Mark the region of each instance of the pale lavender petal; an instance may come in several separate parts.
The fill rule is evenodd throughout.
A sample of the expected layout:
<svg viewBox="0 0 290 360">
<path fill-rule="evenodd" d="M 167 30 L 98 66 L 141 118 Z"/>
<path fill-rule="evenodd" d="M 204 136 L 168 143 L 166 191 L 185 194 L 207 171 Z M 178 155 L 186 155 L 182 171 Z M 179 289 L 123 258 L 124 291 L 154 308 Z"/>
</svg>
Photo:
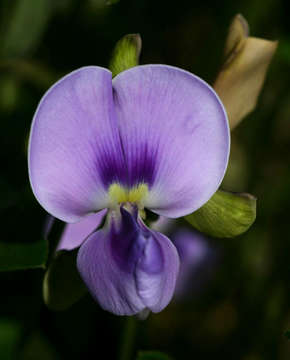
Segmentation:
<svg viewBox="0 0 290 360">
<path fill-rule="evenodd" d="M 150 194 L 144 205 L 159 214 L 170 217 L 179 217 L 192 212 L 200 207 L 214 194 L 222 180 L 227 165 L 229 153 L 229 130 L 227 118 L 222 104 L 212 88 L 199 78 L 186 71 L 169 66 L 161 65 L 146 65 L 132 68 L 119 74 L 113 79 L 114 97 L 114 102 L 120 126 L 120 132 L 128 170 L 128 183 L 132 186 L 141 182 L 147 183 L 150 188 Z"/>
<path fill-rule="evenodd" d="M 96 213 L 87 215 L 83 218 L 77 223 L 70 224 L 66 224 L 57 247 L 57 251 L 62 250 L 72 250 L 80 246 L 90 234 L 98 228 L 101 224 L 103 220 L 107 210 L 103 210 Z"/>
<path fill-rule="evenodd" d="M 150 224 L 150 228 L 156 231 L 161 232 L 165 234 L 168 234 L 172 229 L 176 223 L 176 220 L 174 219 L 168 218 L 163 216 L 159 216 L 159 218 L 155 221 L 151 223 Z"/>
<path fill-rule="evenodd" d="M 111 72 L 103 68 L 91 66 L 82 68 L 71 73 L 60 80 L 45 94 L 38 107 L 33 121 L 30 135 L 29 156 L 29 173 L 33 192 L 40 203 L 49 213 L 66 222 L 74 222 L 90 212 L 94 212 L 107 206 L 107 197 L 106 193 L 108 184 L 116 180 L 123 181 L 126 175 L 123 157 L 113 103 Z"/>
<path fill-rule="evenodd" d="M 180 300 L 186 298 L 191 293 L 195 293 L 201 291 L 204 286 L 209 280 L 213 271 L 215 270 L 217 261 L 217 251 L 211 246 L 207 237 L 198 231 L 185 229 L 180 229 L 172 234 L 172 240 L 177 249 L 180 259 L 180 269 L 177 282 L 174 296 Z"/>
<path fill-rule="evenodd" d="M 136 314 L 148 309 L 154 312 L 161 311 L 169 302 L 173 294 L 179 266 L 179 260 L 177 252 L 170 240 L 161 234 L 150 230 L 143 224 L 134 219 L 126 210 L 121 209 L 121 218 L 110 218 L 110 225 L 94 233 L 84 242 L 79 251 L 77 261 L 77 266 L 82 277 L 92 295 L 104 309 L 119 315 L 129 315 Z"/>
<path fill-rule="evenodd" d="M 167 306 L 173 295 L 179 270 L 179 258 L 177 250 L 170 240 L 164 235 L 158 232 L 147 229 L 148 233 L 148 241 L 142 257 L 140 260 L 136 269 L 136 277 L 138 292 L 139 295 L 148 309 L 155 313 L 159 312 Z M 156 264 L 158 260 L 157 255 L 159 255 L 157 250 L 159 248 L 160 256 L 163 260 L 162 270 L 161 268 L 158 272 Z M 152 272 L 155 266 L 156 271 Z M 145 230 L 145 226 L 143 225 L 143 231 Z"/>
</svg>

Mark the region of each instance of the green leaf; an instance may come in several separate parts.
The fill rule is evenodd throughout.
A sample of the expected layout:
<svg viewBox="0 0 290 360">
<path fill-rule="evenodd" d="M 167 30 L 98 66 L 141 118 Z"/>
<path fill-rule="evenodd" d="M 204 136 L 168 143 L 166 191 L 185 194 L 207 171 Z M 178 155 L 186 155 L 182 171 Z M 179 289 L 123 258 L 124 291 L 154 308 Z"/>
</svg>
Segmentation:
<svg viewBox="0 0 290 360">
<path fill-rule="evenodd" d="M 243 193 L 232 193 L 218 190 L 206 204 L 192 214 L 185 217 L 186 220 L 198 230 L 211 236 L 222 238 L 229 238 L 234 237 L 243 233 L 252 225 L 256 217 L 256 198 L 249 194 Z"/>
<path fill-rule="evenodd" d="M 17 356 L 9 360 L 15 359 L 26 360 L 59 360 L 62 358 L 58 354 L 53 344 L 49 340 L 40 330 L 41 329 L 36 329 L 26 337 L 23 346 L 19 350 Z"/>
<path fill-rule="evenodd" d="M 171 358 L 167 355 L 158 351 L 144 351 L 140 352 L 139 352 L 136 360 L 172 360 L 172 358 Z"/>
<path fill-rule="evenodd" d="M 288 329 L 287 332 L 286 330 L 284 334 L 287 339 L 290 340 L 290 332 Z"/>
<path fill-rule="evenodd" d="M 121 0 L 108 0 L 106 1 L 107 5 L 111 5 L 116 4 Z"/>
<path fill-rule="evenodd" d="M 139 34 L 128 34 L 119 40 L 116 45 L 109 65 L 109 68 L 112 72 L 113 77 L 123 71 L 135 66 L 139 64 L 139 57 L 141 50 L 142 43 L 141 38 Z"/>
<path fill-rule="evenodd" d="M 71 251 L 61 251 L 57 252 L 55 257 L 50 264 L 44 277 L 43 290 L 44 301 L 49 308 L 56 311 L 65 310 L 79 300 L 87 291 L 86 287 L 81 279 L 76 267 L 76 258 L 78 249 Z"/>
<path fill-rule="evenodd" d="M 5 271 L 20 270 L 32 268 L 39 268 L 44 267 L 47 259 L 48 253 L 48 248 L 47 243 L 44 239 L 36 242 L 26 243 L 18 243 L 0 242 L 0 271 Z"/>
<path fill-rule="evenodd" d="M 21 339 L 21 327 L 20 323 L 19 323 L 14 320 L 6 318 L 1 318 L 0 321 L 0 356 L 1 360 L 7 360 L 16 359 L 15 354 L 15 352 L 19 343 Z"/>
<path fill-rule="evenodd" d="M 50 0 L 17 0 L 15 3 L 6 25 L 6 31 L 3 33 L 1 49 L 1 54 L 6 57 L 20 56 L 32 49 L 36 47 L 42 37 L 44 31 L 48 22 L 51 11 L 51 7 Z"/>
</svg>

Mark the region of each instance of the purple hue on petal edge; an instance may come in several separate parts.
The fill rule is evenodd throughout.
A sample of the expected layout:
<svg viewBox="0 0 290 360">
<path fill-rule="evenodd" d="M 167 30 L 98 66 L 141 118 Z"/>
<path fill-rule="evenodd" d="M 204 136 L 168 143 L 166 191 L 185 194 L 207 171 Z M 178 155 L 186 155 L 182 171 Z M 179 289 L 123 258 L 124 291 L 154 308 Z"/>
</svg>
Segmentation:
<svg viewBox="0 0 290 360">
<path fill-rule="evenodd" d="M 104 309 L 120 315 L 130 315 L 148 311 L 159 312 L 168 304 L 174 291 L 179 265 L 179 258 L 175 247 L 166 236 L 148 228 L 138 219 L 122 208 L 118 214 L 109 219 L 109 225 L 93 233 L 104 215 L 94 213 L 111 205 L 107 189 L 113 182 L 129 187 L 145 182 L 149 187 L 149 193 L 143 204 L 158 214 L 173 218 L 188 214 L 202 206 L 213 194 L 221 183 L 228 162 L 230 138 L 227 118 L 222 104 L 212 88 L 202 80 L 186 71 L 167 65 L 146 65 L 133 68 L 118 75 L 112 82 L 109 70 L 94 66 L 79 69 L 66 76 L 54 85 L 44 96 L 37 109 L 31 129 L 29 147 L 29 173 L 32 189 L 39 202 L 49 213 L 66 222 L 80 222 L 66 227 L 58 248 L 68 250 L 80 246 L 77 262 L 78 269 L 90 291 Z"/>
<path fill-rule="evenodd" d="M 50 88 L 41 100 L 34 117 L 30 133 L 29 152 L 29 173 L 31 185 L 34 193 L 41 205 L 52 215 L 66 222 L 76 222 L 89 213 L 94 212 L 107 207 L 107 190 L 108 182 L 125 181 L 126 170 L 113 103 L 111 72 L 103 68 L 91 66 L 79 69 L 67 75 Z"/>
<path fill-rule="evenodd" d="M 138 262 L 138 266 L 142 266 L 143 270 L 149 273 L 159 273 L 163 267 L 163 259 L 160 247 L 158 242 L 151 242 L 152 235 L 148 228 L 144 227 L 141 231 L 140 226 L 131 214 L 124 209 L 120 208 L 122 219 L 121 225 L 113 221 L 111 225 L 110 233 L 111 243 L 111 253 L 118 267 L 124 272 L 131 273 L 135 271 L 136 267 L 136 261 Z M 146 248 L 151 245 L 155 248 L 151 251 L 153 256 L 148 259 L 145 256 L 144 260 L 142 257 Z"/>
<path fill-rule="evenodd" d="M 186 71 L 168 65 L 145 65 L 132 68 L 121 73 L 113 79 L 114 97 L 114 103 L 120 126 L 120 133 L 128 174 L 129 184 L 136 184 L 144 179 L 150 186 L 150 194 L 144 205 L 157 213 L 169 217 L 179 217 L 192 212 L 204 204 L 215 193 L 223 178 L 227 165 L 230 145 L 229 128 L 226 114 L 223 105 L 212 88 L 201 79 Z"/>
<path fill-rule="evenodd" d="M 210 244 L 208 238 L 200 232 L 181 228 L 172 234 L 172 240 L 177 249 L 180 259 L 180 269 L 177 282 L 174 296 L 180 300 L 184 299 L 192 293 L 197 293 L 202 290 L 211 277 L 212 273 L 216 267 L 217 257 L 217 253 Z"/>
<path fill-rule="evenodd" d="M 113 181 L 129 186 L 144 182 L 150 186 L 150 192 L 145 205 L 159 214 L 171 217 L 183 216 L 195 210 L 205 203 L 217 189 L 224 175 L 229 155 L 229 130 L 226 115 L 222 105 L 214 91 L 202 80 L 186 71 L 166 65 L 144 65 L 127 70 L 117 76 L 112 82 L 109 70 L 94 66 L 79 69 L 66 76 L 49 89 L 38 106 L 31 129 L 29 148 L 29 173 L 33 191 L 38 200 L 49 213 L 66 222 L 77 222 L 85 215 L 107 207 L 108 203 L 107 189 Z"/>
<path fill-rule="evenodd" d="M 79 250 L 77 261 L 77 266 L 82 277 L 92 295 L 104 309 L 119 315 L 134 315 L 148 308 L 154 312 L 159 312 L 168 304 L 173 294 L 179 266 L 179 260 L 177 252 L 170 240 L 161 234 L 150 230 L 143 225 L 141 226 L 126 210 L 121 209 L 121 217 L 118 221 L 112 217 L 110 227 L 93 233 L 84 243 Z"/>
<path fill-rule="evenodd" d="M 94 214 L 90 214 L 83 218 L 77 223 L 70 224 L 66 224 L 57 247 L 56 251 L 65 250 L 72 250 L 80 246 L 90 234 L 94 231 L 99 227 L 103 220 L 107 210 L 103 210 Z"/>
</svg>

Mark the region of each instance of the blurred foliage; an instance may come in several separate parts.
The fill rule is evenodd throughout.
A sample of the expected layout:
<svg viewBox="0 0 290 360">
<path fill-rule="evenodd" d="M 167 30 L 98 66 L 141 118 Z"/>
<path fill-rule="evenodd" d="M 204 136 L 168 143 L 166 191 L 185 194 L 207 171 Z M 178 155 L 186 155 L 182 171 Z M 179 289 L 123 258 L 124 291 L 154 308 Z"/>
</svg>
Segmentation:
<svg viewBox="0 0 290 360">
<path fill-rule="evenodd" d="M 12 4 L 12 8 L 10 12 L 10 15 L 7 19 L 2 28 L 2 40 L 1 53 L 2 57 L 12 57 L 24 55 L 29 51 L 33 50 L 38 44 L 42 37 L 50 16 L 51 9 L 50 0 L 17 0 Z"/>
<path fill-rule="evenodd" d="M 44 301 L 49 308 L 53 310 L 64 310 L 80 299 L 87 291 L 85 286 L 80 277 L 75 265 L 78 249 L 75 251 L 58 251 L 54 258 L 48 267 L 48 269 L 44 277 L 43 292 Z"/>
<path fill-rule="evenodd" d="M 26 269 L 33 268 L 42 267 L 44 268 L 47 258 L 47 245 L 45 240 L 41 240 L 30 243 L 23 243 L 5 242 L 0 242 L 0 271 L 6 271 Z"/>
<path fill-rule="evenodd" d="M 1 318 L 0 321 L 0 354 L 1 360 L 11 360 L 15 354 L 15 349 L 18 344 L 20 340 L 21 332 L 21 328 L 20 324 L 16 321 L 11 319 L 5 318 Z"/>
<path fill-rule="evenodd" d="M 100 0 L 0 0 L 0 108 L 1 128 L 0 137 L 1 151 L 0 204 L 2 231 L 0 246 L 0 266 L 5 267 L 6 251 L 22 245 L 31 256 L 40 244 L 45 214 L 32 195 L 27 176 L 27 138 L 33 114 L 41 97 L 50 85 L 62 75 L 79 67 L 93 64 L 107 67 L 112 50 L 119 39 L 126 34 L 140 33 L 143 43 L 140 63 L 165 63 L 186 69 L 213 83 L 221 63 L 228 26 L 236 13 L 242 13 L 249 22 L 252 36 L 280 41 L 256 109 L 233 131 L 231 161 L 224 183 L 225 188 L 232 191 L 253 193 L 258 199 L 257 218 L 253 227 L 245 234 L 233 239 L 211 239 L 222 251 L 222 260 L 214 272 L 214 278 L 201 294 L 182 303 L 174 302 L 160 314 L 151 314 L 147 320 L 139 324 L 135 348 L 144 350 L 157 349 L 177 359 L 289 360 L 290 354 L 290 342 L 284 334 L 290 326 L 290 245 L 289 236 L 290 190 L 290 43 L 289 2 L 285 0 L 245 0 L 213 2 L 181 0 L 177 2 L 142 0 L 137 1 L 129 0 L 112 1 Z M 1 291 L 0 324 L 0 359 L 9 359 L 82 359 L 88 357 L 115 359 L 123 320 L 101 310 L 88 295 L 66 311 L 54 313 L 46 308 L 42 299 L 42 280 L 45 273 L 41 268 L 32 270 L 0 273 Z M 25 258 L 10 250 L 9 255 L 21 262 Z"/>
<path fill-rule="evenodd" d="M 172 360 L 172 358 L 170 358 L 166 355 L 164 353 L 158 352 L 149 351 L 145 352 L 140 352 L 138 355 L 136 360 Z"/>
</svg>

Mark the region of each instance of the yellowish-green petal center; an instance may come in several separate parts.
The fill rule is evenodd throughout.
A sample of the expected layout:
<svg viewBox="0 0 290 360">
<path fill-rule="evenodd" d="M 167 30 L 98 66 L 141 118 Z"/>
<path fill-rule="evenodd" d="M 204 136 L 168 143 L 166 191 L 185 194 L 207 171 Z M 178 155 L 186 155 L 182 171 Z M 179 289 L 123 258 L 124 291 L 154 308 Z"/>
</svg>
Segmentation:
<svg viewBox="0 0 290 360">
<path fill-rule="evenodd" d="M 137 205 L 139 207 L 143 207 L 144 203 L 149 191 L 148 186 L 147 184 L 143 183 L 140 184 L 129 189 L 124 187 L 119 184 L 115 183 L 112 183 L 114 184 L 111 184 L 108 190 L 109 197 L 112 203 L 113 204 L 128 203 L 133 203 Z"/>
</svg>

